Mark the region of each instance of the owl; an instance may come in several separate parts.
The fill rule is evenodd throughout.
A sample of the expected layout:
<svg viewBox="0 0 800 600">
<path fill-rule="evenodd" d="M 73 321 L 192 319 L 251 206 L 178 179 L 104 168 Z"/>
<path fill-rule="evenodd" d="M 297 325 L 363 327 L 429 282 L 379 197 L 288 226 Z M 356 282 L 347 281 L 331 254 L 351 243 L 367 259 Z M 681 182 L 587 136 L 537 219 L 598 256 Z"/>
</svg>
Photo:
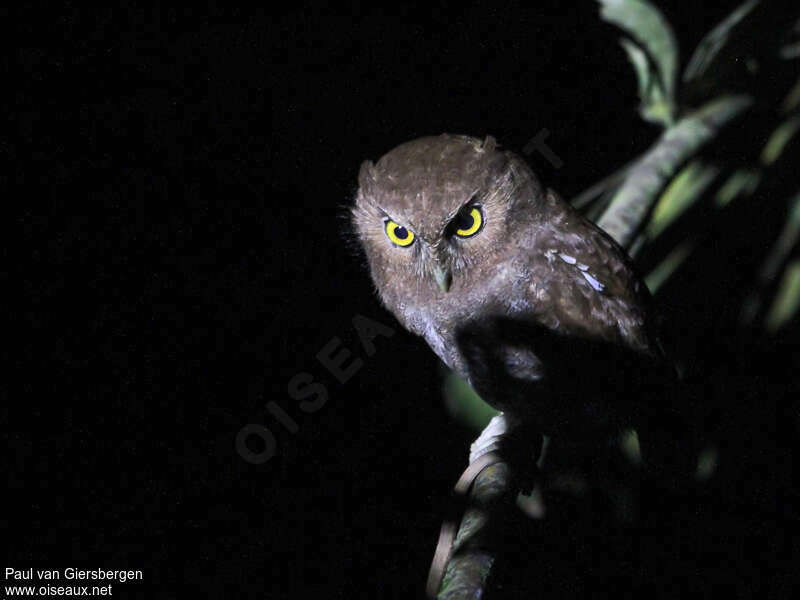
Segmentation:
<svg viewBox="0 0 800 600">
<path fill-rule="evenodd" d="M 662 382 L 670 376 L 654 329 L 648 292 L 621 247 L 551 190 L 544 188 L 522 158 L 499 147 L 494 139 L 445 134 L 417 139 L 396 147 L 374 163 L 362 163 L 352 215 L 353 228 L 362 247 L 380 300 L 407 330 L 422 337 L 442 362 L 464 379 L 492 406 L 548 435 L 619 427 L 642 415 L 642 407 L 663 401 Z"/>
</svg>

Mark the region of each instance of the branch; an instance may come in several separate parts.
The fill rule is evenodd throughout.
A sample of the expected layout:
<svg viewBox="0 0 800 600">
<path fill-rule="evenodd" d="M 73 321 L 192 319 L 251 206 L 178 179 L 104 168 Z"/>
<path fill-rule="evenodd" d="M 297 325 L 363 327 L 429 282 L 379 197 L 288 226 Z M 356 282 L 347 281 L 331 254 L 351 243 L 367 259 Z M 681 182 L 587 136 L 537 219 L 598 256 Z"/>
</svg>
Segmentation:
<svg viewBox="0 0 800 600">
<path fill-rule="evenodd" d="M 498 529 L 496 522 L 507 515 L 517 496 L 517 487 L 510 484 L 512 479 L 509 465 L 504 462 L 498 462 L 485 468 L 474 481 L 469 498 L 469 507 L 465 513 L 458 532 L 438 596 L 439 600 L 461 600 L 481 597 L 496 554 L 492 532 Z"/>
<path fill-rule="evenodd" d="M 540 435 L 538 443 L 520 423 L 502 413 L 493 418 L 471 447 L 469 466 L 457 483 L 454 491 L 457 496 L 468 496 L 462 519 L 462 502 L 454 503 L 454 512 L 443 525 L 427 584 L 427 597 L 442 600 L 478 599 L 482 597 L 491 568 L 502 543 L 501 533 L 516 504 L 519 491 L 525 478 L 520 478 L 520 473 L 535 473 L 535 464 L 543 456 L 544 442 Z M 525 455 L 530 456 L 530 463 L 526 460 Z M 526 482 L 532 485 L 533 478 Z"/>
<path fill-rule="evenodd" d="M 684 162 L 697 152 L 704 144 L 714 138 L 722 127 L 752 105 L 752 99 L 747 95 L 722 96 L 712 101 L 682 119 L 665 131 L 653 147 L 642 156 L 627 174 L 625 181 L 616 193 L 609 206 L 598 221 L 598 226 L 603 229 L 625 248 L 629 248 L 647 218 L 659 195 Z"/>
</svg>

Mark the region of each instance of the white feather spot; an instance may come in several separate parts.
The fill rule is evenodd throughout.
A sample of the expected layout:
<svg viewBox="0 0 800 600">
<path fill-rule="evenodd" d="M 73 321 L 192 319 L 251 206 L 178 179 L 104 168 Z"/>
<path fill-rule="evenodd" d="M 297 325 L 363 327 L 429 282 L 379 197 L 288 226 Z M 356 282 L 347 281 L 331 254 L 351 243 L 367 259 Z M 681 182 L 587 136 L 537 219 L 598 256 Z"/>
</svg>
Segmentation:
<svg viewBox="0 0 800 600">
<path fill-rule="evenodd" d="M 603 291 L 605 286 L 586 271 L 582 271 L 581 273 L 586 280 L 595 290 L 599 291 Z"/>
<path fill-rule="evenodd" d="M 589 267 L 588 266 L 588 265 L 582 263 L 578 263 L 578 268 L 582 271 L 587 271 Z"/>
<path fill-rule="evenodd" d="M 575 258 L 571 256 L 561 253 L 559 255 L 562 260 L 567 263 L 571 265 L 573 265 L 577 262 Z"/>
</svg>

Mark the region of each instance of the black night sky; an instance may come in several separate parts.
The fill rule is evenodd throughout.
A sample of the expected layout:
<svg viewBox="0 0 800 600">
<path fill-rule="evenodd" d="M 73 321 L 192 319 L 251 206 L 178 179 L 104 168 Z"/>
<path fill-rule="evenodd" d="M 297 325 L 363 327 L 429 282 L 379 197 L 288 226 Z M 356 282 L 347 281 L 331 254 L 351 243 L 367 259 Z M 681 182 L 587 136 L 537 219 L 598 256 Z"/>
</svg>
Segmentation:
<svg viewBox="0 0 800 600">
<path fill-rule="evenodd" d="M 528 160 L 541 179 L 568 199 L 648 148 L 659 132 L 637 116 L 636 81 L 613 28 L 599 20 L 597 4 L 547 1 L 528 9 L 517 5 L 331 12 L 311 6 L 272 16 L 234 10 L 52 9 L 13 16 L 12 81 L 1 100 L 8 119 L 0 140 L 11 229 L 23 244 L 6 247 L 7 291 L 22 303 L 6 310 L 11 322 L 10 370 L 0 420 L 5 441 L 7 566 L 142 568 L 145 582 L 121 584 L 118 596 L 157 598 L 420 598 L 450 488 L 462 471 L 474 433 L 453 419 L 442 402 L 440 365 L 424 342 L 406 333 L 378 303 L 361 259 L 347 240 L 344 213 L 354 193 L 359 164 L 415 137 L 446 132 L 493 136 L 517 153 L 543 128 L 562 168 L 533 153 Z M 487 597 L 683 596 L 693 590 L 736 597 L 789 597 L 796 558 L 797 509 L 788 485 L 793 466 L 789 440 L 796 434 L 797 327 L 776 341 L 736 330 L 738 276 L 758 268 L 745 240 L 714 249 L 665 288 L 663 298 L 669 330 L 703 380 L 702 391 L 717 408 L 716 429 L 722 450 L 719 471 L 702 499 L 663 497 L 664 510 L 633 526 L 618 525 L 589 500 L 552 505 L 553 519 L 509 538 L 509 554 L 495 575 L 506 587 Z M 673 1 L 658 3 L 674 26 L 682 48 L 690 48 L 737 3 L 692 7 Z M 236 435 L 247 423 L 265 426 L 274 434 L 276 455 L 261 465 L 248 464 L 236 450 Z M 316 357 L 334 338 L 364 364 L 343 384 Z M 303 372 L 327 389 L 326 405 L 305 412 L 289 393 L 289 382 Z M 392 338 L 377 337 L 372 356 L 361 344 L 352 323 L 359 314 L 393 328 Z M 769 229 L 771 217 L 744 211 L 731 218 Z"/>
</svg>

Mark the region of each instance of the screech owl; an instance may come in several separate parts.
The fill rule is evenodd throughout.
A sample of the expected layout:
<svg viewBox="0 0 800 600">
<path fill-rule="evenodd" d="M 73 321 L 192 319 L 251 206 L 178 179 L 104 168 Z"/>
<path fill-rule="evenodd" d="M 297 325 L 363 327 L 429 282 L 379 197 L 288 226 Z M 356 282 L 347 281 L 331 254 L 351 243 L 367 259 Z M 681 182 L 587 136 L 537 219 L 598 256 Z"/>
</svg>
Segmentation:
<svg viewBox="0 0 800 600">
<path fill-rule="evenodd" d="M 534 424 L 540 432 L 552 434 L 575 427 L 599 427 L 617 424 L 637 414 L 642 395 L 657 388 L 665 370 L 649 310 L 649 295 L 622 248 L 552 191 L 544 189 L 526 163 L 514 153 L 500 149 L 494 140 L 446 134 L 407 142 L 390 151 L 374 164 L 367 160 L 361 167 L 352 220 L 380 298 L 406 329 L 423 337 L 442 361 L 472 385 L 485 401 L 500 410 Z"/>
</svg>

